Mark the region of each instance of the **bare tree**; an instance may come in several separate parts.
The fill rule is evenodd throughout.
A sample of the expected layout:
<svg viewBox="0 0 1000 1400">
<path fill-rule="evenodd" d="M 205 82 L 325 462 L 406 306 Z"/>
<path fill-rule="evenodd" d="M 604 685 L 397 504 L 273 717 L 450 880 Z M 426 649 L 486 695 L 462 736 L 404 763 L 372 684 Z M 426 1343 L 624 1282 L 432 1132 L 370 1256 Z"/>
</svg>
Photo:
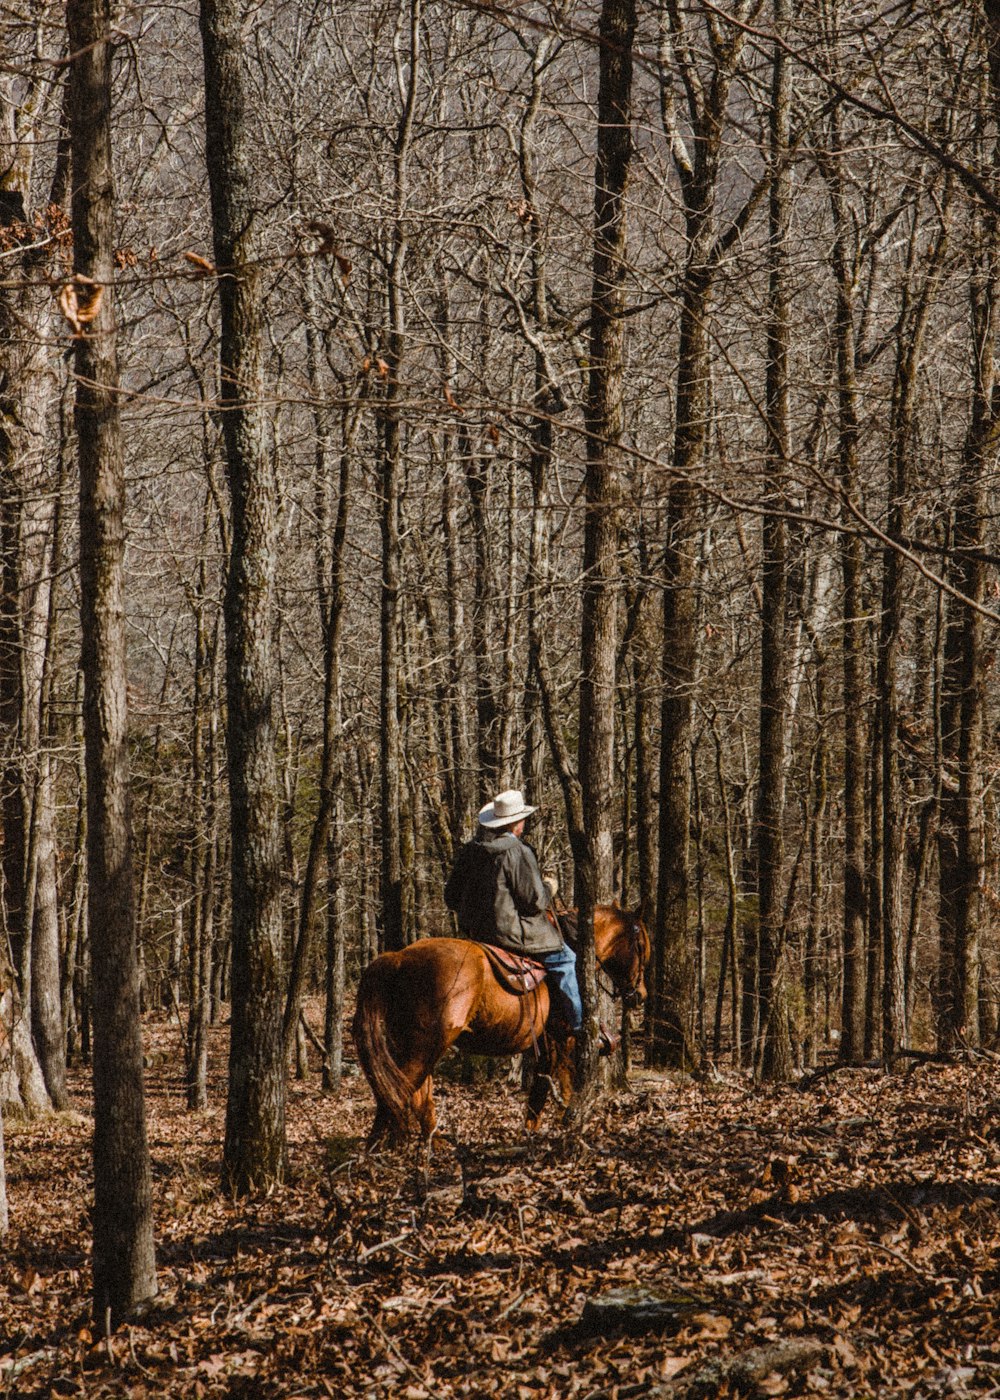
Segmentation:
<svg viewBox="0 0 1000 1400">
<path fill-rule="evenodd" d="M 765 515 L 763 524 L 760 728 L 757 851 L 759 902 L 759 971 L 760 1039 L 755 1068 L 765 1080 L 780 1081 L 789 1077 L 791 1069 L 787 999 L 783 863 L 784 841 L 786 684 L 788 675 L 786 629 L 787 577 L 787 541 L 782 506 L 789 455 L 789 359 L 791 336 L 788 269 L 791 180 L 788 164 L 791 112 L 791 73 L 784 46 L 790 13 L 788 0 L 774 0 L 773 10 L 776 39 L 772 63 L 771 101 L 768 117 L 768 156 L 770 164 L 766 378 L 766 498 L 775 508 Z"/>
<path fill-rule="evenodd" d="M 96 1321 L 109 1329 L 157 1294 L 152 1221 L 151 1175 L 145 1124 L 129 790 L 124 583 L 124 478 L 118 397 L 119 381 L 115 326 L 111 102 L 111 15 L 108 0 L 69 0 L 66 11 L 71 56 L 69 109 L 72 158 L 73 279 L 66 284 L 62 301 L 75 330 L 76 422 L 80 476 L 80 558 L 87 794 L 87 855 L 93 994 L 94 1171 L 93 1302 Z"/>
<path fill-rule="evenodd" d="M 237 1194 L 266 1189 L 282 1179 L 285 1168 L 285 1092 L 279 806 L 275 756 L 273 651 L 276 487 L 273 462 L 267 451 L 262 400 L 262 333 L 257 201 L 254 184 L 256 153 L 249 125 L 243 49 L 244 7 L 240 0 L 202 0 L 200 12 L 206 89 L 206 146 L 220 310 L 220 406 L 231 497 L 231 547 L 225 596 L 228 757 L 232 847 L 232 1009 L 226 1129 L 222 1171 L 225 1187 Z"/>
<path fill-rule="evenodd" d="M 633 149 L 632 113 L 633 45 L 636 26 L 635 0 L 603 0 L 599 25 L 599 66 L 597 150 L 594 180 L 594 241 L 589 374 L 586 419 L 587 467 L 581 659 L 579 768 L 585 826 L 574 849 L 580 910 L 579 973 L 585 1013 L 580 1079 L 586 1085 L 597 1071 L 599 1000 L 593 926 L 595 905 L 609 900 L 614 891 L 615 731 L 620 574 L 618 561 L 620 476 L 619 445 L 623 428 L 623 391 L 626 284 L 627 188 Z"/>
</svg>

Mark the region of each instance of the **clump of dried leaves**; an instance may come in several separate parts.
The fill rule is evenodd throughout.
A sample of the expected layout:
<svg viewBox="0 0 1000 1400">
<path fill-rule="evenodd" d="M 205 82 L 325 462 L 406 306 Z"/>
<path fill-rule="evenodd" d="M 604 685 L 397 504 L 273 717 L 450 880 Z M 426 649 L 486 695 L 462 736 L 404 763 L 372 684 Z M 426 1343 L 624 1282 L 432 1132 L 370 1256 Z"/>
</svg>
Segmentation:
<svg viewBox="0 0 1000 1400">
<path fill-rule="evenodd" d="M 223 1108 L 224 1031 L 216 1033 L 214 1108 L 194 1115 L 184 1111 L 176 1026 L 148 1026 L 150 1126 L 161 1300 L 145 1320 L 102 1340 L 89 1323 L 89 1121 L 81 1114 L 7 1128 L 12 1228 L 0 1261 L 0 1396 L 339 1397 L 581 1397 L 773 1395 L 848 1397 L 1000 1395 L 1000 1145 L 995 1114 L 1000 1068 L 992 1058 L 969 1065 L 921 1065 L 890 1079 L 871 1071 L 840 1072 L 803 1087 L 763 1093 L 734 1078 L 706 1084 L 635 1073 L 631 1087 L 597 1111 L 582 1145 L 563 1138 L 555 1118 L 533 1142 L 522 1137 L 519 1089 L 503 1079 L 439 1086 L 446 1137 L 431 1160 L 420 1148 L 368 1159 L 360 1150 L 371 1113 L 367 1089 L 356 1074 L 335 1097 L 323 1097 L 315 1079 L 290 1089 L 290 1183 L 265 1201 L 233 1204 L 217 1191 Z M 78 1078 L 78 1103 L 87 1106 L 87 1080 Z"/>
</svg>

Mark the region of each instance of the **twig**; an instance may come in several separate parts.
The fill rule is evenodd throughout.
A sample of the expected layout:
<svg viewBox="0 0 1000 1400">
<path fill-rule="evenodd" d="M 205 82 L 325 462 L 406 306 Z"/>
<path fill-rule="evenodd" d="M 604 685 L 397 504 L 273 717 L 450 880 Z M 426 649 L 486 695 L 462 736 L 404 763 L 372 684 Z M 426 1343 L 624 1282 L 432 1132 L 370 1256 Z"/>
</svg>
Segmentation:
<svg viewBox="0 0 1000 1400">
<path fill-rule="evenodd" d="M 135 1366 L 143 1375 L 150 1376 L 152 1373 L 142 1365 L 138 1358 L 135 1347 L 133 1330 L 130 1326 L 127 1330 L 128 1334 L 129 1350 L 132 1362 Z"/>
<path fill-rule="evenodd" d="M 227 1319 L 227 1325 L 234 1326 L 241 1326 L 246 1322 L 252 1312 L 258 1308 L 268 1297 L 268 1292 L 267 1290 L 254 1298 L 235 1314 L 231 1320 Z"/>
<path fill-rule="evenodd" d="M 324 1063 L 327 1063 L 329 1058 L 327 1048 L 310 1026 L 306 1018 L 304 1011 L 300 1011 L 299 1018 L 299 1023 L 302 1027 L 309 1041 L 321 1056 Z"/>
<path fill-rule="evenodd" d="M 361 1251 L 357 1257 L 357 1262 L 361 1264 L 381 1250 L 395 1247 L 410 1239 L 415 1232 L 411 1230 L 392 1238 L 382 1241 Z"/>
<path fill-rule="evenodd" d="M 7 1365 L 0 1369 L 0 1377 L 6 1381 L 6 1389 L 5 1393 L 8 1397 L 14 1393 L 12 1388 L 15 1380 L 37 1362 L 54 1360 L 58 1354 L 57 1349 L 49 1347 L 13 1360 Z"/>
<path fill-rule="evenodd" d="M 892 1258 L 910 1270 L 923 1280 L 944 1283 L 956 1284 L 960 1281 L 954 1277 L 942 1275 L 934 1271 L 922 1268 L 904 1255 L 889 1247 L 873 1241 L 866 1241 L 863 1245 L 859 1245 L 858 1249 L 865 1248 L 882 1253 Z"/>
<path fill-rule="evenodd" d="M 359 1314 L 369 1322 L 388 1350 L 414 1379 L 431 1395 L 439 1394 L 422 1374 L 416 1370 L 401 1352 L 398 1347 L 382 1328 L 374 1317 L 364 1309 L 359 1309 Z"/>
</svg>

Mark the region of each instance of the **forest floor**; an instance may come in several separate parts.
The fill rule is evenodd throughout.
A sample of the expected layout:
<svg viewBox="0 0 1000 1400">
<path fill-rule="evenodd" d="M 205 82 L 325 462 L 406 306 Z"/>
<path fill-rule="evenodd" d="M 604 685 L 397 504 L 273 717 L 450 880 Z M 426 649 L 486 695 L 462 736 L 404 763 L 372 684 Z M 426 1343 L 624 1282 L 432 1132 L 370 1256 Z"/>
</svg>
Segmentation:
<svg viewBox="0 0 1000 1400">
<path fill-rule="evenodd" d="M 290 1180 L 265 1201 L 233 1204 L 217 1190 L 224 1117 L 225 1029 L 213 1041 L 211 1108 L 191 1115 L 184 1108 L 178 1028 L 158 1020 L 145 1028 L 160 1300 L 147 1319 L 102 1340 L 89 1322 L 89 1121 L 83 1112 L 6 1128 L 11 1231 L 0 1256 L 0 1396 L 273 1397 L 503 1397 L 791 1396 L 856 1397 L 1000 1396 L 1000 1066 L 994 1059 L 963 1066 L 920 1065 L 890 1079 L 873 1071 L 837 1072 L 807 1087 L 761 1092 L 735 1076 L 702 1083 L 634 1071 L 630 1085 L 596 1111 L 581 1146 L 562 1136 L 556 1116 L 536 1140 L 524 1139 L 520 1091 L 505 1079 L 439 1085 L 442 1125 L 451 1137 L 431 1162 L 419 1148 L 369 1158 L 361 1151 L 372 1105 L 356 1072 L 337 1096 L 322 1096 L 317 1077 L 289 1087 Z M 77 1071 L 73 1084 L 81 1110 L 87 1105 L 88 1079 Z"/>
</svg>

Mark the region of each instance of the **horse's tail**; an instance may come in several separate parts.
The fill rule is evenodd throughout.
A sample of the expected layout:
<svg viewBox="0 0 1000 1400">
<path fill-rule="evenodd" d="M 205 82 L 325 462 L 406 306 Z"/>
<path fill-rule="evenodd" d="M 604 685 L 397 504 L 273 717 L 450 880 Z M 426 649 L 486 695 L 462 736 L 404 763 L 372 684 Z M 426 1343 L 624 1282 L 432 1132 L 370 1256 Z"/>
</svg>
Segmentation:
<svg viewBox="0 0 1000 1400">
<path fill-rule="evenodd" d="M 389 1117 L 396 1134 L 405 1135 L 414 1124 L 413 1088 L 396 1062 L 388 1031 L 388 998 L 386 994 L 386 966 L 381 956 L 366 968 L 359 982 L 356 1010 L 352 1030 L 361 1065 L 378 1105 Z"/>
</svg>

